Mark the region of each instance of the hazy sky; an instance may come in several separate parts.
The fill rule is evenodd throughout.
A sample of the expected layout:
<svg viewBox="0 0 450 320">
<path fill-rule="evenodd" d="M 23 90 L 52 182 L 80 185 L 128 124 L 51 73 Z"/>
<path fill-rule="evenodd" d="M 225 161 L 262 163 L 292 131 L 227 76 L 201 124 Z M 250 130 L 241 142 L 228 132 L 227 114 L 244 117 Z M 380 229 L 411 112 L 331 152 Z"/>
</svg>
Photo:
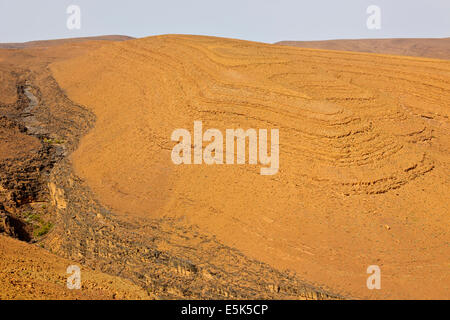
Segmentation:
<svg viewBox="0 0 450 320">
<path fill-rule="evenodd" d="M 125 0 L 0 0 L 0 42 L 20 42 L 32 40 L 90 36 L 96 35 L 119 34 L 141 37 L 160 34 L 177 33 L 210 35 L 237 38 L 271 43 L 282 40 L 317 40 L 351 38 L 422 37 L 450 37 L 450 0 L 220 0 Z M 365 24 L 369 15 L 365 12 L 369 5 L 377 5 L 381 10 L 381 30 L 369 30 Z M 69 16 L 66 12 L 68 5 L 78 5 L 81 10 L 81 29 L 67 29 L 66 22 Z"/>
</svg>

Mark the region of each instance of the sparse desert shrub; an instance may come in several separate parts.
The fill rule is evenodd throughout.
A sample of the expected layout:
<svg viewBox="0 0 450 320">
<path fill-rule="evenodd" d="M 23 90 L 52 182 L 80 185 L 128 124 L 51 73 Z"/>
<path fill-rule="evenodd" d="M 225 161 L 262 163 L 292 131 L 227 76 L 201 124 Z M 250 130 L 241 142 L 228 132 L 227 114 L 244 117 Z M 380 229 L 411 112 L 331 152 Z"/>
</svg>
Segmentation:
<svg viewBox="0 0 450 320">
<path fill-rule="evenodd" d="M 52 228 L 53 227 L 53 223 L 51 222 L 45 222 L 47 223 L 43 223 L 34 233 L 36 237 L 40 237 L 47 234 Z"/>
<path fill-rule="evenodd" d="M 31 212 L 26 212 L 23 214 L 25 218 L 25 221 L 29 223 L 34 222 L 42 222 L 40 216 L 36 214 Z"/>
<path fill-rule="evenodd" d="M 44 138 L 44 143 L 53 144 L 64 144 L 65 142 L 64 140 L 60 139 L 52 139 Z"/>
</svg>

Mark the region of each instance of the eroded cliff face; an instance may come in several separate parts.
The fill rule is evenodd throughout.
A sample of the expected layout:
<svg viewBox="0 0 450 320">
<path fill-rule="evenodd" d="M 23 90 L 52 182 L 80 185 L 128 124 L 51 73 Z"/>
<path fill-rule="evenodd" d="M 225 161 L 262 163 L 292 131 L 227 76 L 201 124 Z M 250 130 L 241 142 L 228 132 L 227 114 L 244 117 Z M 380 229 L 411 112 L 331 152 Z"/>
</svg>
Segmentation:
<svg viewBox="0 0 450 320">
<path fill-rule="evenodd" d="M 28 255 L 26 247 L 36 242 L 49 252 L 55 264 L 67 260 L 119 278 L 127 279 L 146 292 L 145 298 L 213 298 L 324 299 L 340 297 L 303 281 L 293 273 L 278 271 L 268 265 L 247 257 L 237 250 L 223 244 L 196 227 L 187 225 L 179 219 L 149 218 L 136 218 L 124 219 L 98 201 L 85 182 L 73 172 L 70 154 L 77 148 L 79 141 L 95 124 L 95 115 L 85 108 L 72 102 L 60 88 L 49 71 L 48 64 L 74 55 L 71 45 L 63 46 L 48 52 L 38 49 L 25 49 L 21 51 L 1 51 L 8 63 L 2 62 L 2 76 L 8 79 L 9 91 L 3 94 L 0 115 L 2 142 L 0 146 L 5 152 L 0 157 L 0 232 L 31 243 L 23 246 L 21 254 Z M 125 290 L 137 290 L 131 285 L 125 287 L 117 297 L 132 298 Z M 29 298 L 41 298 L 47 296 L 44 291 L 31 291 Z M 89 42 L 83 50 L 77 45 L 80 54 L 101 45 Z M 22 290 L 19 282 L 14 286 L 8 286 L 11 298 L 15 295 L 14 288 L 18 291 Z M 104 289 L 115 291 L 116 284 Z M 59 274 L 55 281 L 66 281 Z M 14 264 L 16 260 L 11 259 L 9 263 Z M 97 297 L 88 295 L 83 298 Z"/>
</svg>

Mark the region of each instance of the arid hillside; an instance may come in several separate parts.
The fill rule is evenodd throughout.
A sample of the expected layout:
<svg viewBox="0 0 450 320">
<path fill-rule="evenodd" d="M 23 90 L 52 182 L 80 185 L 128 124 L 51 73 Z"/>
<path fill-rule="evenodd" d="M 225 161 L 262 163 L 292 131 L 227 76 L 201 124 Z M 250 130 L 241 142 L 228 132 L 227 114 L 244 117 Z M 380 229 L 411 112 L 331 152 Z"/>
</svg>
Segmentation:
<svg viewBox="0 0 450 320">
<path fill-rule="evenodd" d="M 346 40 L 307 41 L 282 41 L 275 44 L 300 47 L 305 48 L 311 48 L 329 50 L 351 51 L 386 54 L 412 56 L 433 58 L 450 60 L 450 38 L 406 38 L 404 39 L 368 39 Z"/>
<path fill-rule="evenodd" d="M 129 259 L 121 274 L 132 279 L 143 260 L 150 267 L 149 255 L 140 255 L 150 238 L 159 252 L 178 257 L 177 264 L 166 264 L 178 270 L 178 285 L 187 289 L 173 289 L 173 281 L 167 284 L 173 297 L 199 295 L 202 280 L 226 297 L 270 297 L 297 295 L 298 290 L 287 285 L 290 279 L 302 279 L 346 297 L 369 298 L 449 298 L 450 235 L 448 191 L 450 187 L 450 132 L 449 127 L 450 61 L 371 54 L 306 49 L 211 37 L 168 35 L 112 43 L 83 55 L 51 64 L 50 72 L 69 100 L 93 113 L 96 121 L 70 157 L 75 175 L 59 181 L 64 190 L 54 188 L 53 197 L 58 208 L 67 213 L 73 200 L 66 194 L 78 183 L 85 183 L 99 202 L 112 212 L 119 222 L 94 229 L 82 246 L 71 244 L 53 232 L 46 243 L 58 252 L 78 250 L 88 261 L 98 253 L 101 259 Z M 174 165 L 170 153 L 177 142 L 170 141 L 174 129 L 187 128 L 192 134 L 195 120 L 202 120 L 204 129 L 279 129 L 279 172 L 271 176 L 260 175 L 260 165 Z M 382 276 L 382 290 L 368 290 L 366 286 L 369 265 L 379 265 Z M 100 236 L 114 236 L 132 222 L 140 226 L 122 242 L 108 238 L 102 243 Z M 75 207 L 71 210 L 96 223 L 104 223 L 104 214 L 90 217 L 90 207 Z M 137 243 L 139 248 L 119 257 L 113 253 Z M 86 250 L 104 244 L 110 251 Z M 144 281 L 153 274 L 148 271 L 136 281 Z M 75 223 L 68 217 L 64 222 L 65 229 Z M 246 278 L 245 291 L 239 276 Z"/>
<path fill-rule="evenodd" d="M 0 149 L 0 233 L 24 241 L 20 242 L 1 236 L 0 254 L 3 262 L 0 274 L 1 299 L 23 299 L 61 298 L 65 299 L 126 298 L 191 299 L 339 299 L 343 297 L 324 290 L 324 286 L 313 285 L 289 270 L 278 270 L 256 259 L 252 259 L 233 247 L 225 245 L 214 236 L 178 218 L 140 215 L 123 215 L 102 204 L 83 179 L 75 174 L 69 156 L 78 147 L 79 141 L 98 121 L 95 114 L 68 98 L 55 80 L 49 68 L 51 64 L 80 56 L 112 43 L 90 39 L 60 40 L 38 42 L 36 46 L 11 49 L 0 49 Z M 82 292 L 67 289 L 65 269 L 70 264 L 76 264 L 82 268 Z"/>
<path fill-rule="evenodd" d="M 63 299 L 75 299 L 79 300 L 94 299 L 149 299 L 153 298 L 143 289 L 127 280 L 105 274 L 85 268 L 81 268 L 82 282 L 82 290 L 67 290 L 66 283 L 68 275 L 66 271 L 69 266 L 77 263 L 56 256 L 41 248 L 4 236 L 0 234 L 0 281 L 1 285 L 0 300 L 11 299 L 50 299 L 54 300 Z"/>
</svg>

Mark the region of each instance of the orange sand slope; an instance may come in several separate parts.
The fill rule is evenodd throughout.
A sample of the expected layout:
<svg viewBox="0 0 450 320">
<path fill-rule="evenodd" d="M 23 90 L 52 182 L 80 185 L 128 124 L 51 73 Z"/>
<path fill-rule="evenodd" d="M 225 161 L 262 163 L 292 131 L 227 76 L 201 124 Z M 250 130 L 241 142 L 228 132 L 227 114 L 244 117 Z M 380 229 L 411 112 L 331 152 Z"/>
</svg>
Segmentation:
<svg viewBox="0 0 450 320">
<path fill-rule="evenodd" d="M 66 279 L 70 275 L 66 273 L 68 267 L 77 264 L 68 260 L 56 256 L 41 248 L 4 236 L 0 234 L 0 280 L 1 286 L 0 299 L 37 299 L 74 299 L 151 299 L 146 291 L 126 280 L 88 269 L 80 266 L 82 283 L 81 290 L 69 290 L 66 286 Z"/>
<path fill-rule="evenodd" d="M 144 217 L 181 217 L 188 224 L 195 224 L 225 244 L 235 247 L 250 257 L 268 263 L 276 268 L 293 270 L 302 278 L 348 296 L 364 298 L 450 298 L 449 199 L 450 176 L 449 147 L 450 61 L 297 48 L 210 37 L 168 35 L 114 43 L 85 56 L 53 64 L 51 69 L 56 79 L 71 99 L 91 109 L 97 116 L 96 126 L 83 140 L 72 158 L 76 173 L 84 179 L 102 202 L 121 214 L 123 219 L 137 215 Z M 169 154 L 176 143 L 169 139 L 176 128 L 187 128 L 192 134 L 193 120 L 202 120 L 204 129 L 217 128 L 224 132 L 226 128 L 278 128 L 280 133 L 280 170 L 275 176 L 262 176 L 257 165 L 173 165 Z M 366 286 L 368 265 L 379 265 L 382 273 L 382 290 L 368 290 Z"/>
<path fill-rule="evenodd" d="M 397 39 L 368 39 L 346 40 L 307 41 L 281 41 L 276 44 L 294 46 L 305 48 L 310 48 L 330 50 L 352 51 L 373 53 L 401 55 L 433 58 L 450 60 L 450 38 L 416 38 L 418 39 L 408 38 L 404 39 L 401 38 Z"/>
</svg>

